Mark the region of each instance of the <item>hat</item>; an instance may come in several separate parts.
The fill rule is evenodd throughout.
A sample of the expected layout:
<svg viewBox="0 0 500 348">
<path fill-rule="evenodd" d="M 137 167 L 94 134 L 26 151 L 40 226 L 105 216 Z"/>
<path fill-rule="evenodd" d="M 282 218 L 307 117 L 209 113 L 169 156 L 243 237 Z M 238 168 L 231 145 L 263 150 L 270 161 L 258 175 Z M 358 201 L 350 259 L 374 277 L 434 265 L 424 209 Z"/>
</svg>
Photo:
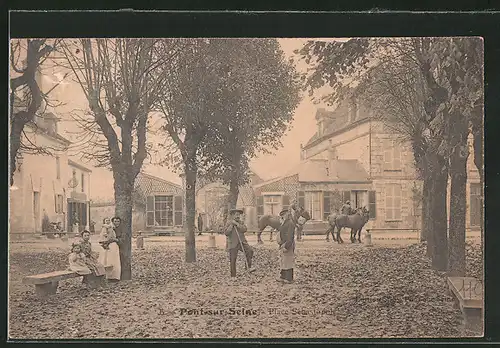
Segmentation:
<svg viewBox="0 0 500 348">
<path fill-rule="evenodd" d="M 289 212 L 289 210 L 287 209 L 283 209 L 279 214 L 279 216 L 282 216 Z"/>
<path fill-rule="evenodd" d="M 237 212 L 241 214 L 243 214 L 243 210 L 241 209 L 232 209 L 228 212 L 231 214 L 233 214 Z"/>
<path fill-rule="evenodd" d="M 351 204 L 349 200 L 348 200 L 344 203 L 350 205 Z"/>
</svg>

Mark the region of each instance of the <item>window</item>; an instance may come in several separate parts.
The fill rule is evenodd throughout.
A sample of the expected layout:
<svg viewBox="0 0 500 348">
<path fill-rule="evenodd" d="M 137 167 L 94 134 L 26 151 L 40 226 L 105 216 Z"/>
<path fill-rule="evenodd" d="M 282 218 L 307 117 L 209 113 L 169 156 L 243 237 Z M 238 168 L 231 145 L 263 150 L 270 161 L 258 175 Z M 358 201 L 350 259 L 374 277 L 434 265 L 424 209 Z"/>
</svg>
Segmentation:
<svg viewBox="0 0 500 348">
<path fill-rule="evenodd" d="M 173 196 L 155 196 L 155 226 L 173 226 Z"/>
<path fill-rule="evenodd" d="M 397 141 L 389 139 L 385 139 L 383 142 L 384 154 L 384 171 L 401 171 L 401 152 L 400 148 L 401 146 Z"/>
<path fill-rule="evenodd" d="M 481 187 L 479 183 L 471 183 L 470 186 L 470 225 L 475 227 L 480 226 L 481 220 Z"/>
<path fill-rule="evenodd" d="M 282 203 L 282 196 L 280 195 L 264 195 L 264 214 L 277 215 L 279 214 L 280 210 L 280 206 Z"/>
<path fill-rule="evenodd" d="M 57 156 L 56 159 L 56 178 L 59 179 L 60 179 L 60 157 Z"/>
<path fill-rule="evenodd" d="M 81 192 L 85 192 L 85 183 L 84 178 L 85 180 L 84 173 L 81 173 Z"/>
<path fill-rule="evenodd" d="M 401 198 L 401 184 L 387 184 L 385 191 L 385 199 L 386 217 L 386 221 L 401 221 L 401 203 L 402 205 Z"/>
<path fill-rule="evenodd" d="M 314 220 L 322 220 L 323 218 L 321 212 L 321 206 L 320 202 L 321 198 L 321 192 L 319 191 L 314 191 L 312 192 L 305 192 L 305 204 L 304 208 L 311 213 L 311 219 Z"/>
<path fill-rule="evenodd" d="M 183 224 L 183 202 L 181 196 L 161 195 L 157 195 L 155 196 L 148 196 L 146 200 L 146 212 L 147 226 L 165 227 L 182 226 Z"/>
<path fill-rule="evenodd" d="M 63 196 L 59 194 L 58 194 L 56 195 L 55 196 L 55 213 L 59 214 L 63 213 Z"/>
</svg>

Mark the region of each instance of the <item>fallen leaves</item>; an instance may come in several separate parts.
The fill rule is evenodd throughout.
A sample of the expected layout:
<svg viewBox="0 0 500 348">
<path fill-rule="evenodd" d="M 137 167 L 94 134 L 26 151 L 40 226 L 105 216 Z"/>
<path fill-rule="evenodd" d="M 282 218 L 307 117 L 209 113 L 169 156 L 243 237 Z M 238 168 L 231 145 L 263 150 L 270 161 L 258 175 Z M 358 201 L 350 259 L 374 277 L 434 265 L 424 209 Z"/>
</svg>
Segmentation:
<svg viewBox="0 0 500 348">
<path fill-rule="evenodd" d="M 62 250 L 34 253 L 12 253 L 10 260 L 10 336 L 14 338 L 89 338 L 280 337 L 456 337 L 463 334 L 460 325 L 461 315 L 449 296 L 444 277 L 431 269 L 429 261 L 425 257 L 425 247 L 417 244 L 406 247 L 354 247 L 350 245 L 300 246 L 295 273 L 296 283 L 284 286 L 274 280 L 279 274 L 278 252 L 273 246 L 259 246 L 255 251 L 254 264 L 258 270 L 252 274 L 244 273 L 243 253 L 238 256 L 238 279 L 233 283 L 229 276 L 229 260 L 226 252 L 221 249 L 198 248 L 196 264 L 184 264 L 184 250 L 181 244 L 177 246 L 154 245 L 143 251 L 135 252 L 133 260 L 133 281 L 110 284 L 104 288 L 93 290 L 83 289 L 80 279 L 71 279 L 60 283 L 58 294 L 43 300 L 38 300 L 30 287 L 19 282 L 26 275 L 66 268 L 67 252 Z M 256 310 L 258 315 L 188 315 L 179 313 L 182 308 L 212 310 L 239 308 Z M 476 270 L 479 261 L 468 259 L 468 267 Z M 305 314 L 306 310 L 319 312 L 311 315 Z M 468 253 L 468 257 L 478 254 Z"/>
</svg>

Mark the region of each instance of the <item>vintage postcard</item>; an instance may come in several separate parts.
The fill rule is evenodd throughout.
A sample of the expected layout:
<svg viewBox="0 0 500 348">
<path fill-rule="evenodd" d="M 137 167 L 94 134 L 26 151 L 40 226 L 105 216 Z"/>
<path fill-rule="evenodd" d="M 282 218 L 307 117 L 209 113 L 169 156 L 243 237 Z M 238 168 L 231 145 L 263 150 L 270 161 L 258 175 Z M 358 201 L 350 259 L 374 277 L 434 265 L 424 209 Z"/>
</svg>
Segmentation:
<svg viewBox="0 0 500 348">
<path fill-rule="evenodd" d="M 483 181 L 483 39 L 478 37 L 313 38 L 59 38 L 19 38 L 10 40 L 10 165 L 8 334 L 10 339 L 203 338 L 451 338 L 483 336 Z"/>
</svg>

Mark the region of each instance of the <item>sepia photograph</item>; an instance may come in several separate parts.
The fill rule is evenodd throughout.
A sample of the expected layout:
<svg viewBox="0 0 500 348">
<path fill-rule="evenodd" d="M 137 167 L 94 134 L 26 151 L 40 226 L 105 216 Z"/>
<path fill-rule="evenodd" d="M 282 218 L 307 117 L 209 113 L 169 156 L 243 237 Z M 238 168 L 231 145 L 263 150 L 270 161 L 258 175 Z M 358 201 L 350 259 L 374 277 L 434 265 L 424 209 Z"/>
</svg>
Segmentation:
<svg viewBox="0 0 500 348">
<path fill-rule="evenodd" d="M 483 337 L 484 333 L 484 65 L 482 37 L 158 38 L 11 38 L 9 57 L 9 157 L 8 336 L 9 340 L 234 338 L 238 339 L 295 338 L 448 338 Z"/>
</svg>

